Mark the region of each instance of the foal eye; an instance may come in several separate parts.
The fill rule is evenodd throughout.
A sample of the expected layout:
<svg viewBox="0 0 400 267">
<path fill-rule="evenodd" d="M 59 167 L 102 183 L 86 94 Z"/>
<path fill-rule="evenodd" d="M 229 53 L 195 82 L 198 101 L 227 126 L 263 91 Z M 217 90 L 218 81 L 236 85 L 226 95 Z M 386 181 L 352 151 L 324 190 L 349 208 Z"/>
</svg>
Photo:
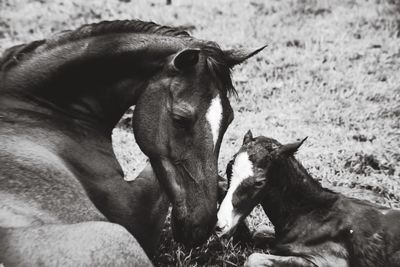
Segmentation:
<svg viewBox="0 0 400 267">
<path fill-rule="evenodd" d="M 260 188 L 261 186 L 262 188 L 264 184 L 264 180 L 257 180 L 259 181 L 255 181 L 254 185 L 256 186 L 254 187 Z"/>
</svg>

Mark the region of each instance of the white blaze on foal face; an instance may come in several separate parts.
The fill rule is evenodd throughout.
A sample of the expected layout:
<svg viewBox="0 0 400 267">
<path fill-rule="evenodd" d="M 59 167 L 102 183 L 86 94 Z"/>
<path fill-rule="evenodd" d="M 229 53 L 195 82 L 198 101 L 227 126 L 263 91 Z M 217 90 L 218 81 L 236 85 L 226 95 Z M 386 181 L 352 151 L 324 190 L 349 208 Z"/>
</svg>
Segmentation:
<svg viewBox="0 0 400 267">
<path fill-rule="evenodd" d="M 211 103 L 206 115 L 207 120 L 210 125 L 211 131 L 212 132 L 214 149 L 218 140 L 221 124 L 223 114 L 223 110 L 220 97 L 218 94 L 216 97 L 212 99 Z"/>
<path fill-rule="evenodd" d="M 253 170 L 253 165 L 250 160 L 247 152 L 240 152 L 236 157 L 232 166 L 232 173 L 230 185 L 226 195 L 222 203 L 218 212 L 217 233 L 220 237 L 233 229 L 237 224 L 242 214 L 238 214 L 235 210 L 232 203 L 232 198 L 234 193 L 240 184 L 246 179 L 254 175 Z"/>
</svg>

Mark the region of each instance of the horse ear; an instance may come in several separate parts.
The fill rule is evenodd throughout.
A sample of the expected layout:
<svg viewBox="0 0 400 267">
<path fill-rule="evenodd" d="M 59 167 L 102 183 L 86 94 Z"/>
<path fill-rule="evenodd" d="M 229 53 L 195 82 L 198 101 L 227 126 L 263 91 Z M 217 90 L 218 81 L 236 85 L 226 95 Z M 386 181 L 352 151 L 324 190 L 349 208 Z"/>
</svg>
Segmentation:
<svg viewBox="0 0 400 267">
<path fill-rule="evenodd" d="M 198 63 L 199 59 L 199 57 L 200 49 L 186 49 L 177 53 L 175 57 L 173 58 L 172 63 L 175 68 L 179 70 L 183 70 L 194 66 Z"/>
<path fill-rule="evenodd" d="M 227 63 L 229 67 L 233 67 L 236 65 L 240 64 L 249 58 L 255 55 L 261 51 L 266 47 L 269 45 L 265 45 L 257 49 L 246 50 L 244 49 L 239 49 L 225 50 L 224 52 Z"/>
<path fill-rule="evenodd" d="M 252 141 L 253 139 L 253 135 L 251 131 L 252 130 L 248 130 L 248 131 L 245 135 L 243 139 L 243 145 L 244 145 Z"/>
<path fill-rule="evenodd" d="M 278 155 L 284 156 L 288 157 L 289 156 L 295 155 L 294 154 L 305 141 L 308 137 L 307 137 L 302 140 L 298 142 L 287 144 L 280 147 L 278 151 Z"/>
</svg>

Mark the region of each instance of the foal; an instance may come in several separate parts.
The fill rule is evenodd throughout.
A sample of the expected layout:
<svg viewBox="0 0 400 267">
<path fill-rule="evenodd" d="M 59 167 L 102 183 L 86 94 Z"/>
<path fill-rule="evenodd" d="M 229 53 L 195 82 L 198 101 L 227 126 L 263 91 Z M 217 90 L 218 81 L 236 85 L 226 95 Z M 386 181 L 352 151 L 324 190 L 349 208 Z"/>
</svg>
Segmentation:
<svg viewBox="0 0 400 267">
<path fill-rule="evenodd" d="M 293 155 L 305 140 L 292 144 L 282 145 L 274 139 L 261 136 L 254 139 L 250 131 L 244 137 L 243 145 L 228 165 L 227 172 L 230 185 L 218 213 L 217 235 L 233 235 L 236 226 L 247 216 L 259 202 L 275 228 L 275 240 L 273 246 L 273 255 L 254 253 L 247 259 L 246 266 L 388 266 L 400 266 L 400 212 L 395 210 L 376 205 L 369 202 L 347 197 L 324 188 L 318 183 L 294 157 Z"/>
</svg>

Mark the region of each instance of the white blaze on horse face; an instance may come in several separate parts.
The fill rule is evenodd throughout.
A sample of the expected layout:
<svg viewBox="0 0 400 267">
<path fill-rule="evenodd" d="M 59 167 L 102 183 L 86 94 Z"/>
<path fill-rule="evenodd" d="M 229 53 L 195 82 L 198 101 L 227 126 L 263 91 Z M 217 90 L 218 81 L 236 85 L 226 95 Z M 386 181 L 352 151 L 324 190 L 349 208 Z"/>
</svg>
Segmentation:
<svg viewBox="0 0 400 267">
<path fill-rule="evenodd" d="M 206 118 L 208 122 L 210 125 L 213 138 L 214 147 L 215 147 L 218 140 L 220 128 L 223 112 L 221 101 L 219 94 L 214 98 L 212 100 L 209 108 L 207 111 Z"/>
<path fill-rule="evenodd" d="M 217 215 L 218 219 L 217 226 L 218 229 L 217 234 L 218 236 L 222 236 L 226 234 L 230 231 L 236 226 L 240 219 L 242 215 L 238 213 L 234 209 L 232 202 L 232 198 L 234 193 L 242 182 L 246 179 L 254 175 L 253 170 L 253 165 L 249 158 L 247 152 L 242 152 L 236 156 L 234 163 L 232 167 L 232 174 L 231 179 L 230 186 L 224 199 L 222 202 Z"/>
</svg>

